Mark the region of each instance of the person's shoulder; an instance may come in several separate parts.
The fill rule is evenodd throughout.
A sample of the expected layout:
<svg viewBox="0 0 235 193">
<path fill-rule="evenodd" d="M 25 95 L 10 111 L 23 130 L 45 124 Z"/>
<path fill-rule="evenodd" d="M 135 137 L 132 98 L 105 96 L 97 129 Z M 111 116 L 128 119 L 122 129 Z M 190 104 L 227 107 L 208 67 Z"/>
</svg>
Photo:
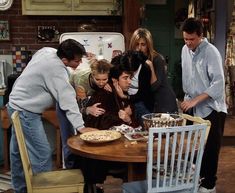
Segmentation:
<svg viewBox="0 0 235 193">
<path fill-rule="evenodd" d="M 159 53 L 156 53 L 153 59 L 153 61 L 165 61 L 165 59 L 163 55 Z"/>
<path fill-rule="evenodd" d="M 216 46 L 211 43 L 207 41 L 205 42 L 203 42 L 203 47 L 201 47 L 205 49 L 207 54 L 211 54 L 209 53 L 214 54 L 220 55 L 220 53 Z"/>
<path fill-rule="evenodd" d="M 40 49 L 39 52 L 44 52 L 48 54 L 56 53 L 58 51 L 54 48 L 50 47 L 44 47 Z"/>
</svg>

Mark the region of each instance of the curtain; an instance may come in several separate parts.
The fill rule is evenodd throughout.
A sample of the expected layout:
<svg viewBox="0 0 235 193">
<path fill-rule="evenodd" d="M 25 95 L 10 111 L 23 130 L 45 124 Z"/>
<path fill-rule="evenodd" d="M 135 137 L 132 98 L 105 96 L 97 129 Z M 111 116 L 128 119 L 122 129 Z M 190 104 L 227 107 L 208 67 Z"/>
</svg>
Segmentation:
<svg viewBox="0 0 235 193">
<path fill-rule="evenodd" d="M 234 1 L 233 6 L 233 10 L 231 22 L 229 28 L 229 32 L 227 38 L 226 50 L 225 63 L 225 86 L 226 102 L 229 114 L 233 114 L 235 113 L 234 108 L 235 110 L 235 21 L 235 0 Z"/>
</svg>

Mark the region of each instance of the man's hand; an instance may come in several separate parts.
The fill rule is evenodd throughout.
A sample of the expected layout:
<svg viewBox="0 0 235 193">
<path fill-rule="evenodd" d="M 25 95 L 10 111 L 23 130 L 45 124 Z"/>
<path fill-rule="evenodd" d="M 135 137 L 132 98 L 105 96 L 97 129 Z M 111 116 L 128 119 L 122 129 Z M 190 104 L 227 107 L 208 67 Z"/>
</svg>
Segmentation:
<svg viewBox="0 0 235 193">
<path fill-rule="evenodd" d="M 197 102 L 194 100 L 185 100 L 187 101 L 183 101 L 180 106 L 183 112 L 185 112 L 192 108 L 196 106 Z"/>
<path fill-rule="evenodd" d="M 210 96 L 208 94 L 204 93 L 201 94 L 194 98 L 190 100 L 186 100 L 182 102 L 180 106 L 183 111 L 184 112 L 185 112 L 194 107 L 203 101 L 204 101 L 210 98 Z"/>
<path fill-rule="evenodd" d="M 90 106 L 89 105 L 86 109 L 86 113 L 89 114 L 93 115 L 93 116 L 97 117 L 104 114 L 105 113 L 105 109 L 98 107 L 101 103 L 95 103 L 94 105 Z"/>
</svg>

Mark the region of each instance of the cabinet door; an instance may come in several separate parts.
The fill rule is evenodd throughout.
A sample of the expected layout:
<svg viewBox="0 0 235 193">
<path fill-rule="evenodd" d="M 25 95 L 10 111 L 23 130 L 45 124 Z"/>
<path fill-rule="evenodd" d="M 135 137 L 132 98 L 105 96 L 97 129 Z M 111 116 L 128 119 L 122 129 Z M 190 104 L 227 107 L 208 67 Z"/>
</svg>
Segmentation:
<svg viewBox="0 0 235 193">
<path fill-rule="evenodd" d="M 72 5 L 72 0 L 22 0 L 22 14 L 25 15 L 61 15 L 61 12 L 71 12 L 73 4 Z"/>
<path fill-rule="evenodd" d="M 22 0 L 22 14 L 25 15 L 121 15 L 122 6 L 121 4 L 122 0 Z"/>
<path fill-rule="evenodd" d="M 84 15 L 95 15 L 93 14 L 100 15 L 120 15 L 120 6 L 117 0 L 79 0 L 74 0 L 74 5 L 73 3 L 74 9 L 74 11 L 78 11 L 78 15 L 79 13 L 79 12 Z"/>
</svg>

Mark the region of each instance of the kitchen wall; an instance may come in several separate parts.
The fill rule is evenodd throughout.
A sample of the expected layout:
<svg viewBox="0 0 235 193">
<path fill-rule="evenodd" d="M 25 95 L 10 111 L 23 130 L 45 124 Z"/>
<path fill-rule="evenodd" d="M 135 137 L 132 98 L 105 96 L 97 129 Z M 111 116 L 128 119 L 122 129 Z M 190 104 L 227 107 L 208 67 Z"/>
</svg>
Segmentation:
<svg viewBox="0 0 235 193">
<path fill-rule="evenodd" d="M 57 16 L 26 16 L 22 15 L 21 0 L 14 0 L 12 7 L 8 10 L 4 11 L 0 11 L 0 20 L 5 20 L 9 21 L 10 31 L 10 41 L 0 41 L 0 55 L 12 55 L 12 46 L 25 46 L 27 50 L 34 52 L 42 47 L 47 46 L 57 47 L 58 42 L 47 42 L 39 41 L 38 36 L 38 26 L 55 26 L 56 30 L 58 30 L 60 34 L 66 32 L 74 32 L 79 31 L 79 27 L 84 24 L 91 24 L 96 27 L 95 31 L 109 31 L 122 32 L 122 18 L 119 16 Z"/>
</svg>

